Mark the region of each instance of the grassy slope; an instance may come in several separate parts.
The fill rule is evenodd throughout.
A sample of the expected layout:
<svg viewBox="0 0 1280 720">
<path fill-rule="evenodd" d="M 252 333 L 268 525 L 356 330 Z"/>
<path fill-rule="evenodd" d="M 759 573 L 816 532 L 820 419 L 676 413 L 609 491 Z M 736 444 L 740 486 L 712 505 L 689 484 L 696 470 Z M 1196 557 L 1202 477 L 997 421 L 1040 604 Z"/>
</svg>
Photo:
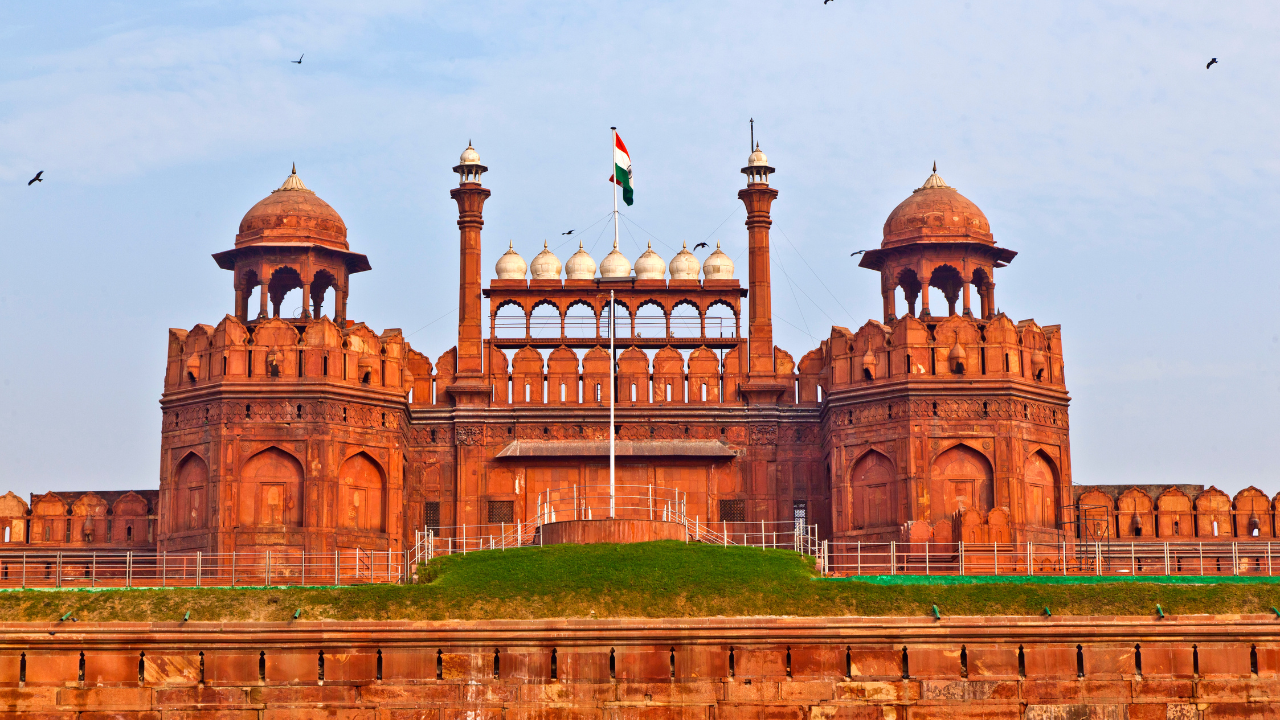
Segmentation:
<svg viewBox="0 0 1280 720">
<path fill-rule="evenodd" d="M 936 603 L 946 615 L 1035 615 L 1048 605 L 1056 615 L 1150 615 L 1159 602 L 1167 613 L 1258 613 L 1280 604 L 1280 585 L 1259 583 L 1186 585 L 1127 582 L 1085 585 L 1012 584 L 958 585 L 878 585 L 862 582 L 815 582 L 808 560 L 790 552 L 664 542 L 628 545 L 561 546 L 485 552 L 437 559 L 425 573 L 432 581 L 412 586 L 368 586 L 345 588 L 131 590 L 127 591 L 24 591 L 0 593 L 0 621 L 54 621 L 69 609 L 80 621 L 127 620 L 173 621 L 190 609 L 192 620 L 287 620 L 301 606 L 304 619 L 401 619 L 416 620 L 568 617 L 679 617 L 769 615 L 894 615 L 923 616 Z"/>
</svg>

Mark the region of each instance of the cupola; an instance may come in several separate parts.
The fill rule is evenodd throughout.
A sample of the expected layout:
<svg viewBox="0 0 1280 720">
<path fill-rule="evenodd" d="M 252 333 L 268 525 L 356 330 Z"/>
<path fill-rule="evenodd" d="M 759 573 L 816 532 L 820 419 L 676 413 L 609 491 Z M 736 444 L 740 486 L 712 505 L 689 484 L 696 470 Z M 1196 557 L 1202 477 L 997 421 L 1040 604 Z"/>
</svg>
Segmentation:
<svg viewBox="0 0 1280 720">
<path fill-rule="evenodd" d="M 459 164 L 452 169 L 459 175 L 459 184 L 480 184 L 482 173 L 487 172 L 488 168 L 480 164 L 480 156 L 469 141 L 468 146 L 461 154 Z"/>
<path fill-rule="evenodd" d="M 767 157 L 760 149 L 758 142 L 755 149 L 749 156 L 747 166 L 740 171 L 747 176 L 748 185 L 755 184 L 768 184 L 768 176 L 776 170 L 769 166 Z"/>
<path fill-rule="evenodd" d="M 734 269 L 734 263 L 721 249 L 719 241 L 717 241 L 716 250 L 706 258 L 702 265 L 704 280 L 726 280 L 733 279 Z"/>
<path fill-rule="evenodd" d="M 631 263 L 619 252 L 616 241 L 612 250 L 601 262 L 599 266 L 601 277 L 606 278 L 620 278 L 629 276 L 631 273 Z"/>
<path fill-rule="evenodd" d="M 590 280 L 594 279 L 596 270 L 596 264 L 592 257 L 584 249 L 580 241 L 579 249 L 565 264 L 566 277 L 570 280 Z"/>
<path fill-rule="evenodd" d="M 669 268 L 671 280 L 697 280 L 701 266 L 697 258 L 687 248 L 687 243 L 684 243 L 681 250 L 670 263 Z"/>
<path fill-rule="evenodd" d="M 527 268 L 527 262 L 513 249 L 513 242 L 510 242 L 508 250 L 497 261 L 495 268 L 498 280 L 521 280 L 525 279 Z"/>
<path fill-rule="evenodd" d="M 637 260 L 635 264 L 636 279 L 661 280 L 665 278 L 666 268 L 666 263 L 657 253 L 653 251 L 650 243 L 644 253 Z"/>
<path fill-rule="evenodd" d="M 256 204 L 242 217 L 235 243 L 236 247 L 264 243 L 313 243 L 344 250 L 348 249 L 346 225 L 335 210 L 306 186 L 297 174 L 296 164 L 282 185 Z"/>
<path fill-rule="evenodd" d="M 559 280 L 561 272 L 562 265 L 559 259 L 548 249 L 546 240 L 544 243 L 544 249 L 533 259 L 530 268 L 533 280 Z"/>
</svg>

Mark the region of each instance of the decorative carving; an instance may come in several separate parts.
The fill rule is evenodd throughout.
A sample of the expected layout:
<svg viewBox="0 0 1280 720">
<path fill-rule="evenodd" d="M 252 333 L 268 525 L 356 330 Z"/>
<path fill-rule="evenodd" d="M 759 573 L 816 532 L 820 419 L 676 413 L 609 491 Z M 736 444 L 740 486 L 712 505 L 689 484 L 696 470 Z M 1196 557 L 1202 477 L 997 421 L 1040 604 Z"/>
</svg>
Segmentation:
<svg viewBox="0 0 1280 720">
<path fill-rule="evenodd" d="M 457 445 L 479 445 L 483 443 L 484 435 L 484 427 L 481 425 L 457 425 L 454 434 Z"/>
<path fill-rule="evenodd" d="M 776 425 L 755 424 L 750 426 L 750 445 L 776 445 L 778 438 L 778 429 Z"/>
<path fill-rule="evenodd" d="M 913 419 L 934 418 L 962 420 L 994 419 L 999 420 L 1021 420 L 1066 430 L 1068 426 L 1068 413 L 1065 408 L 1040 403 L 1002 398 L 968 398 L 961 399 L 919 400 L 888 402 L 863 405 L 833 413 L 831 421 L 837 427 L 855 427 L 909 418 Z"/>
</svg>

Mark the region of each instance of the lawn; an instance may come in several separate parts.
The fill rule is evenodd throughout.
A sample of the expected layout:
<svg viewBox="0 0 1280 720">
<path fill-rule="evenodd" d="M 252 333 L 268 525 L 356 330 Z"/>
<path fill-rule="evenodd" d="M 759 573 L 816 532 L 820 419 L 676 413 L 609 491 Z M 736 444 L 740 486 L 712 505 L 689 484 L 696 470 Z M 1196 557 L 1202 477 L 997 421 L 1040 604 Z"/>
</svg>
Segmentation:
<svg viewBox="0 0 1280 720">
<path fill-rule="evenodd" d="M 304 620 L 414 620 L 585 617 L 828 616 L 926 616 L 936 604 L 944 615 L 1039 615 L 1048 606 L 1055 615 L 1154 615 L 1157 602 L 1170 614 L 1219 613 L 1265 613 L 1280 604 L 1280 584 L 1257 581 L 1194 584 L 1127 581 L 1057 584 L 1000 579 L 997 583 L 947 584 L 913 581 L 835 582 L 815 579 L 810 559 L 789 551 L 667 542 L 623 545 L 558 546 L 479 552 L 437 559 L 420 570 L 419 583 L 407 586 L 381 585 L 332 588 L 188 589 L 0 592 L 0 621 L 52 621 L 69 612 L 80 621 L 177 621 L 190 611 L 190 620 L 284 621 L 300 609 Z"/>
</svg>

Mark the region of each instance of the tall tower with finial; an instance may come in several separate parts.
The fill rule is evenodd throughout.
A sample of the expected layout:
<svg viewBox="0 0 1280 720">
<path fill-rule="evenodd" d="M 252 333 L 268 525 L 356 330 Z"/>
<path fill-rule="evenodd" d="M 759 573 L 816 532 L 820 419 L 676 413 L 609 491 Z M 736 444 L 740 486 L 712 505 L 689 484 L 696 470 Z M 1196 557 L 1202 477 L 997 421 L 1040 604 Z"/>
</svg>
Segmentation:
<svg viewBox="0 0 1280 720">
<path fill-rule="evenodd" d="M 749 404 L 756 405 L 776 404 L 786 385 L 778 381 L 774 360 L 771 309 L 770 249 L 771 206 L 779 191 L 769 186 L 769 177 L 774 171 L 765 155 L 754 141 L 754 123 L 751 119 L 751 139 L 754 144 L 746 165 L 741 171 L 747 177 L 747 186 L 737 194 L 746 207 L 749 251 L 749 326 L 747 368 L 747 381 L 741 388 Z"/>
<path fill-rule="evenodd" d="M 480 157 L 469 141 L 453 171 L 459 175 L 459 185 L 449 192 L 457 204 L 459 213 L 460 245 L 459 319 L 457 349 L 456 384 L 447 389 L 458 405 L 481 405 L 486 403 L 492 390 L 484 383 L 483 368 L 481 253 L 481 230 L 483 226 L 483 204 L 492 192 L 481 185 L 481 175 L 489 169 L 480 163 Z"/>
</svg>

